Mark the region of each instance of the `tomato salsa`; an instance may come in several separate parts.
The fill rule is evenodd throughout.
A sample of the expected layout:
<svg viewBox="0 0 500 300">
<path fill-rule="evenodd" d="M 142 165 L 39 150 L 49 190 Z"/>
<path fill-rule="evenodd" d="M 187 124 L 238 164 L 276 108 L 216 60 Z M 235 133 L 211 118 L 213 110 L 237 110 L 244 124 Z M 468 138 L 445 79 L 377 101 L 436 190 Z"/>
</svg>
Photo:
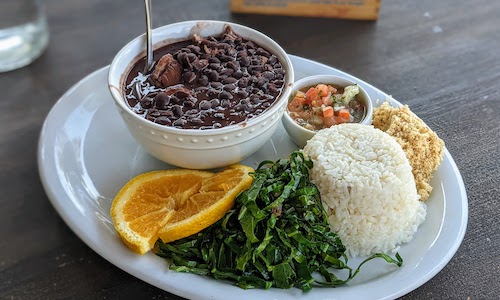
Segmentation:
<svg viewBox="0 0 500 300">
<path fill-rule="evenodd" d="M 366 107 L 362 100 L 358 98 L 359 92 L 359 88 L 357 84 L 343 87 L 319 83 L 315 85 L 304 88 L 292 95 L 291 100 L 288 105 L 288 111 L 293 120 L 304 128 L 315 131 L 338 124 L 345 123 L 358 123 L 362 121 L 366 112 Z"/>
</svg>

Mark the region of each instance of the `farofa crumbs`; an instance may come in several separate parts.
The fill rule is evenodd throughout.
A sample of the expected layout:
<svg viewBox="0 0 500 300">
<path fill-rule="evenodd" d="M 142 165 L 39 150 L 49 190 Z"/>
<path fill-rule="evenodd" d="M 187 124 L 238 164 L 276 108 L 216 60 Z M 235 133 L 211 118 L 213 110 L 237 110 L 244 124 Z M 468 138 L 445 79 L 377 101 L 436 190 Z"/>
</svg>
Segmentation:
<svg viewBox="0 0 500 300">
<path fill-rule="evenodd" d="M 386 101 L 379 107 L 374 109 L 373 114 L 373 123 L 374 127 L 379 129 L 394 137 L 402 147 L 412 167 L 412 172 L 414 176 L 418 194 L 420 195 L 420 200 L 424 201 L 428 199 L 432 190 L 430 183 L 433 173 L 438 167 L 443 158 L 444 150 L 444 143 L 422 120 L 412 113 L 407 105 L 399 107 L 393 107 Z"/>
</svg>

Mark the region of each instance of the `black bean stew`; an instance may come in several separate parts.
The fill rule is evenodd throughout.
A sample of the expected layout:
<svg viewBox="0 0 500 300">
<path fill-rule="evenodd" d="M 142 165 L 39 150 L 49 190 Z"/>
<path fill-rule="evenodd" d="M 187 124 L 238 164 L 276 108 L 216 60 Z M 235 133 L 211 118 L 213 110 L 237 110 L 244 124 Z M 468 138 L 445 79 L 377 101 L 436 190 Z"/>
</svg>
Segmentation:
<svg viewBox="0 0 500 300">
<path fill-rule="evenodd" d="M 134 112 L 153 122 L 163 125 L 187 129 L 212 129 L 240 123 L 255 117 L 271 106 L 280 94 L 284 86 L 285 71 L 276 56 L 254 42 L 244 39 L 236 33 L 227 25 L 222 35 L 203 38 L 195 34 L 191 40 L 179 42 L 162 47 L 154 51 L 154 65 L 148 73 L 142 75 L 145 59 L 139 60 L 133 67 L 127 77 L 124 93 L 129 105 Z"/>
</svg>

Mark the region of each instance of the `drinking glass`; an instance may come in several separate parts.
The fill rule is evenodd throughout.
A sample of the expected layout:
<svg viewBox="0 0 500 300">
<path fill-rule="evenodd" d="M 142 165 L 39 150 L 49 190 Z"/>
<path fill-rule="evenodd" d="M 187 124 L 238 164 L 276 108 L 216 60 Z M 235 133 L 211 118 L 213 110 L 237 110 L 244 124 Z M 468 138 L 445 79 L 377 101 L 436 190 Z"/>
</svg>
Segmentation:
<svg viewBox="0 0 500 300">
<path fill-rule="evenodd" d="M 41 55 L 47 46 L 49 38 L 49 33 L 45 14 L 42 3 L 38 0 L 0 0 L 0 72 L 4 72 L 16 69 L 27 65 L 33 61 Z"/>
</svg>

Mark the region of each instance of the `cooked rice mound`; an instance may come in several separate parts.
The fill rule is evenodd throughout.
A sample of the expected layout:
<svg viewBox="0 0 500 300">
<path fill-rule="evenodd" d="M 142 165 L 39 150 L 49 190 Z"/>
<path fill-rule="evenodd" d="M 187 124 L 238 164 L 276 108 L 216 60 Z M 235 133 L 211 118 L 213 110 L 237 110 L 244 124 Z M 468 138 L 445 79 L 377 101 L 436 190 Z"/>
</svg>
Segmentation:
<svg viewBox="0 0 500 300">
<path fill-rule="evenodd" d="M 374 109 L 373 116 L 373 123 L 374 127 L 382 130 L 395 138 L 397 142 L 401 145 L 412 167 L 418 193 L 422 202 L 428 199 L 432 190 L 430 183 L 433 172 L 437 169 L 443 158 L 444 150 L 444 143 L 422 120 L 412 113 L 407 105 L 399 107 L 391 107 L 388 102 L 384 102 L 380 107 Z"/>
<path fill-rule="evenodd" d="M 371 126 L 350 123 L 338 125 L 319 131 L 307 144 L 303 150 L 304 154 L 311 158 L 314 164 L 310 174 L 312 181 L 319 189 L 324 206 L 328 214 L 331 230 L 339 235 L 347 249 L 347 253 L 353 257 L 364 256 L 379 252 L 392 253 L 398 250 L 400 244 L 409 242 L 426 216 L 426 206 L 419 199 L 410 165 L 400 145 L 389 135 Z"/>
</svg>

